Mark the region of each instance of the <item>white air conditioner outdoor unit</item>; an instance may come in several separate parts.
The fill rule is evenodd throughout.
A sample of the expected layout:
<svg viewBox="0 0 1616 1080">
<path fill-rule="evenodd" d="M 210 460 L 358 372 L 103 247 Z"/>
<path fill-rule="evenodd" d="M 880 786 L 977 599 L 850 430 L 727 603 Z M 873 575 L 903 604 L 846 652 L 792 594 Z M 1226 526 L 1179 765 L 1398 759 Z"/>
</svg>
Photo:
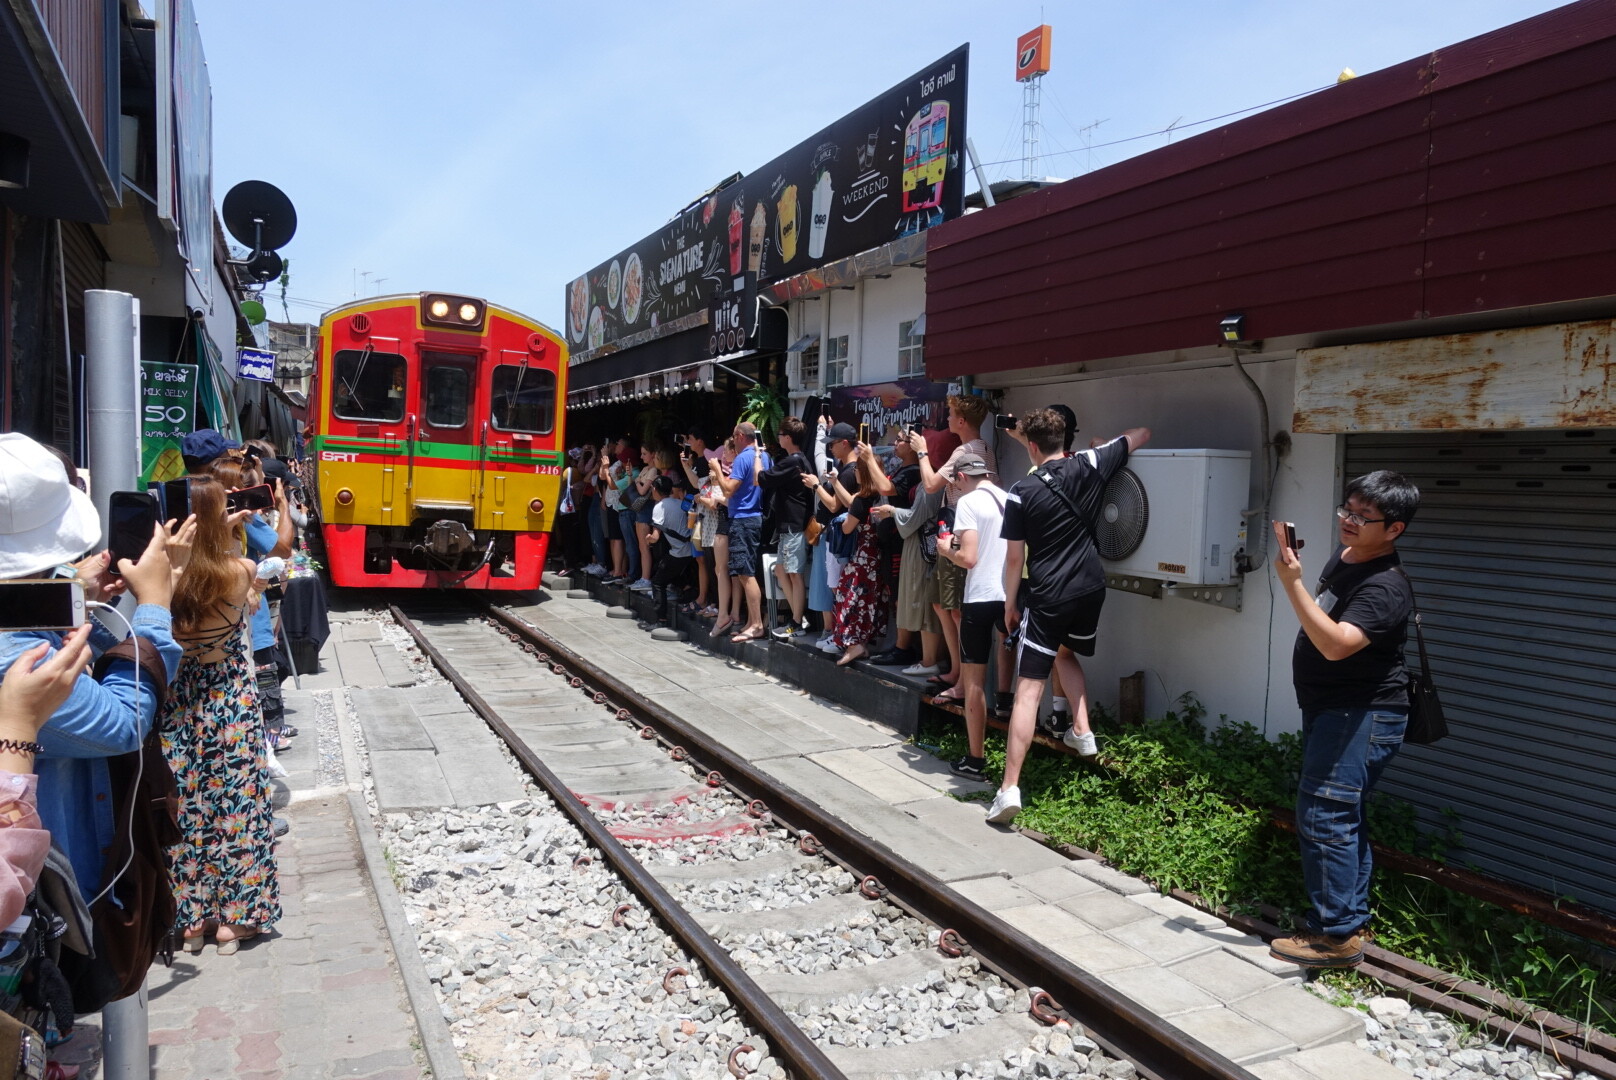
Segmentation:
<svg viewBox="0 0 1616 1080">
<path fill-rule="evenodd" d="M 1248 500 L 1250 452 L 1212 449 L 1142 449 L 1130 455 L 1128 465 L 1112 478 L 1104 494 L 1096 529 L 1096 543 L 1108 575 L 1126 575 L 1188 585 L 1223 585 L 1235 581 L 1235 554 L 1247 543 L 1243 510 Z"/>
</svg>

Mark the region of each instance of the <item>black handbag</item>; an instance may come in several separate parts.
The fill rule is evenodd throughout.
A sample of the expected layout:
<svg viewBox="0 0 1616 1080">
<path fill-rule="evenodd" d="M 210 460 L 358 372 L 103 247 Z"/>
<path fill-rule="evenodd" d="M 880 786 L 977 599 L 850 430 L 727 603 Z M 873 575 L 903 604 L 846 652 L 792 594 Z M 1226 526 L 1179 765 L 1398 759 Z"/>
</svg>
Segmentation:
<svg viewBox="0 0 1616 1080">
<path fill-rule="evenodd" d="M 1422 622 L 1416 600 L 1412 615 L 1420 661 L 1420 672 L 1409 671 L 1409 710 L 1403 742 L 1428 746 L 1447 736 L 1449 729 L 1438 694 L 1430 675 L 1430 667 L 1422 629 Z"/>
</svg>

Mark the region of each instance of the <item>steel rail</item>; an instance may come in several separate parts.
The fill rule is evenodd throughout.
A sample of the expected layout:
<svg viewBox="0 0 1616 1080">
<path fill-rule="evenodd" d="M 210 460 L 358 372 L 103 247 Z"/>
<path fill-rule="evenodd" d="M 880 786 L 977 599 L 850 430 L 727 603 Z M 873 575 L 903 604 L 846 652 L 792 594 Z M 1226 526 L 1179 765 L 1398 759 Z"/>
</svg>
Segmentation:
<svg viewBox="0 0 1616 1080">
<path fill-rule="evenodd" d="M 829 853 L 862 878 L 874 877 L 895 901 L 932 924 L 955 930 L 983 962 L 1025 986 L 1044 990 L 1098 1043 L 1158 1080 L 1256 1080 L 1255 1075 L 1200 1041 L 1172 1026 L 1093 976 L 1005 923 L 883 844 L 860 833 L 810 799 L 782 785 L 708 733 L 634 690 L 603 668 L 501 608 L 481 600 L 480 612 L 545 652 L 620 706 L 645 716 L 664 741 L 678 743 L 716 769 L 745 797 L 765 796 L 771 816 L 800 832 L 811 832 Z"/>
<path fill-rule="evenodd" d="M 681 941 L 767 1037 L 772 1051 L 799 1080 L 846 1080 L 846 1076 L 643 865 L 613 835 L 466 680 L 395 603 L 389 607 L 393 617 L 472 708 L 497 733 L 521 763 L 588 839 Z"/>
</svg>

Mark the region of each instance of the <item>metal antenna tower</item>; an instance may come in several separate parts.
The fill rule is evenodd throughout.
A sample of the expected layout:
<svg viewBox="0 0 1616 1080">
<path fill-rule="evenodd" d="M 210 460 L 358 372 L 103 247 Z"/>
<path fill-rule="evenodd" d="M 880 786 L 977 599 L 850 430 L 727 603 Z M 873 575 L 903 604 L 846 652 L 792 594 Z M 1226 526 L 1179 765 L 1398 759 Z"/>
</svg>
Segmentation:
<svg viewBox="0 0 1616 1080">
<path fill-rule="evenodd" d="M 1023 151 L 1024 179 L 1038 179 L 1041 84 L 1042 74 L 1027 78 L 1023 83 Z"/>
</svg>

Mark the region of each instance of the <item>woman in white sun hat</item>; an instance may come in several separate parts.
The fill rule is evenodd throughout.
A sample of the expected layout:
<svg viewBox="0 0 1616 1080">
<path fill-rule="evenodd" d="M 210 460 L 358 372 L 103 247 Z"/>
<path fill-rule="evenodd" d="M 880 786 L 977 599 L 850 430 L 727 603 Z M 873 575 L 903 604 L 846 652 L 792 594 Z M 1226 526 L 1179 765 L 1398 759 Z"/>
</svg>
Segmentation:
<svg viewBox="0 0 1616 1080">
<path fill-rule="evenodd" d="M 103 883 L 102 851 L 114 842 L 114 808 L 106 759 L 141 747 L 182 653 L 171 635 L 169 605 L 175 580 L 188 554 L 194 521 L 186 521 L 174 535 L 159 525 L 138 561 L 120 560 L 121 580 L 108 579 L 106 552 L 85 558 L 84 553 L 99 543 L 103 529 L 89 497 L 74 487 L 55 453 L 22 434 L 0 434 L 0 580 L 76 575 L 83 582 L 88 601 L 106 601 L 128 590 L 139 602 L 132 619 L 138 649 L 132 650 L 99 625 L 91 631 L 91 646 L 98 654 L 117 648 L 98 681 L 87 674 L 79 676 L 69 696 L 40 730 L 35 743 L 39 818 L 71 863 L 84 898 L 96 896 Z M 0 677 L 24 653 L 44 642 L 52 652 L 63 645 L 63 635 L 49 631 L 0 631 Z"/>
</svg>

